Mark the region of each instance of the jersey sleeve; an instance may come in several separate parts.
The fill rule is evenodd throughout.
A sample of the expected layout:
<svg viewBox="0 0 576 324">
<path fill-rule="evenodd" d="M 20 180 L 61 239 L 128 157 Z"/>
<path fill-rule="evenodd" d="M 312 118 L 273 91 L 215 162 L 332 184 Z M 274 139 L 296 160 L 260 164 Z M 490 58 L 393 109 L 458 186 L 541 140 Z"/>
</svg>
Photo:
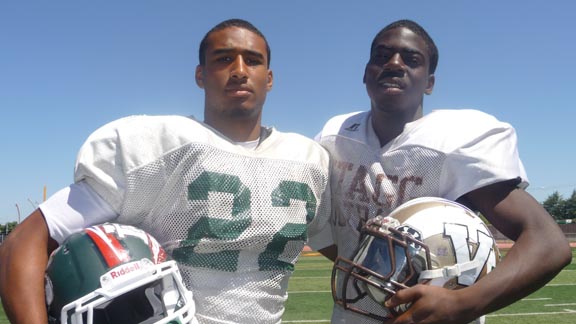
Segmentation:
<svg viewBox="0 0 576 324">
<path fill-rule="evenodd" d="M 124 147 L 135 147 L 128 136 L 121 137 L 121 134 L 129 133 L 125 129 L 131 130 L 130 125 L 139 121 L 144 116 L 133 116 L 117 120 L 103 126 L 91 134 L 80 149 L 77 157 L 73 184 L 61 190 L 52 196 L 44 203 L 40 207 L 48 225 L 51 237 L 60 243 L 70 235 L 86 227 L 115 219 L 119 214 L 124 194 L 125 182 L 125 172 L 127 164 L 126 154 L 131 155 Z"/>
<path fill-rule="evenodd" d="M 90 135 L 79 151 L 76 162 L 74 177 L 75 182 L 83 181 L 89 186 L 99 195 L 118 213 L 120 209 L 126 185 L 125 180 L 125 171 L 124 144 L 121 140 L 122 129 L 125 125 L 130 124 L 131 118 L 125 118 L 112 122 L 100 128 Z"/>
<path fill-rule="evenodd" d="M 486 115 L 478 115 L 473 125 L 467 127 L 469 135 L 461 137 L 465 140 L 449 151 L 442 171 L 441 186 L 445 191 L 443 196 L 453 200 L 473 190 L 503 181 L 518 179 L 518 187 L 525 189 L 528 185 L 528 179 L 522 162 L 519 156 L 517 144 L 517 136 L 514 128 L 507 123 L 502 122 Z M 462 133 L 466 133 L 466 129 L 462 128 Z"/>
<path fill-rule="evenodd" d="M 316 192 L 316 198 L 317 204 L 314 219 L 308 224 L 307 231 L 307 245 L 316 250 L 320 249 L 333 244 L 332 232 L 330 224 L 331 210 L 331 201 L 330 180 L 329 176 L 330 172 L 330 162 L 329 153 L 318 143 L 299 135 L 292 138 L 292 141 L 285 143 L 286 147 L 292 143 L 298 143 L 294 148 L 293 152 L 304 152 L 305 156 L 303 160 L 313 168 L 317 170 L 318 177 L 313 186 L 313 191 Z"/>
<path fill-rule="evenodd" d="M 323 190 L 318 209 L 318 215 L 313 223 L 309 226 L 308 233 L 308 240 L 307 244 L 314 250 L 319 250 L 334 244 L 334 241 L 332 235 L 332 229 L 330 225 L 331 209 L 331 199 L 330 182 L 327 178 L 325 189 Z"/>
<path fill-rule="evenodd" d="M 332 236 L 332 231 L 331 226 L 324 226 L 321 231 L 317 232 L 310 237 L 309 236 L 308 244 L 313 250 L 317 251 L 332 245 L 335 243 Z"/>
<path fill-rule="evenodd" d="M 112 122 L 95 131 L 82 146 L 77 157 L 75 172 L 75 182 L 84 181 L 119 214 L 127 191 L 127 175 L 131 172 L 160 159 L 166 153 L 176 149 L 189 142 L 188 134 L 193 133 L 199 140 L 204 136 L 204 132 L 194 132 L 195 128 L 199 127 L 198 123 L 191 118 L 180 116 L 146 116 L 142 115 L 126 117 Z"/>
<path fill-rule="evenodd" d="M 49 229 L 50 236 L 60 244 L 70 235 L 79 231 L 86 227 L 111 221 L 117 217 L 117 215 L 108 204 L 85 183 L 82 181 L 60 190 L 40 205 L 39 207 L 43 214 Z"/>
</svg>

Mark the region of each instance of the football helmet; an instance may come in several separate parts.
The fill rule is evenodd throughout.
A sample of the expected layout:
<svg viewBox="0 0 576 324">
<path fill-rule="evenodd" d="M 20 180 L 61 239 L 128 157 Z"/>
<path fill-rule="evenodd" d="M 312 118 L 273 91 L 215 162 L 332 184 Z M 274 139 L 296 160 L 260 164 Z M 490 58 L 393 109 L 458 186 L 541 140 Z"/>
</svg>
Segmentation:
<svg viewBox="0 0 576 324">
<path fill-rule="evenodd" d="M 131 226 L 109 223 L 90 227 L 68 237 L 50 256 L 45 277 L 46 299 L 48 314 L 51 323 L 70 323 L 74 324 L 87 323 L 195 323 L 195 307 L 191 293 L 184 285 L 176 263 L 172 260 L 168 260 L 166 252 L 154 238 L 143 230 Z"/>
<path fill-rule="evenodd" d="M 390 298 L 399 290 L 421 283 L 452 289 L 459 289 L 471 285 L 495 267 L 500 257 L 496 243 L 492 235 L 480 217 L 466 207 L 455 202 L 439 198 L 424 197 L 409 201 L 401 205 L 386 217 L 379 216 L 363 227 L 363 238 L 352 260 L 339 256 L 335 261 L 332 274 L 332 292 L 334 301 L 345 309 L 371 317 L 378 320 L 386 320 L 407 310 L 410 305 L 402 305 L 389 310 L 383 306 L 385 301 Z"/>
</svg>

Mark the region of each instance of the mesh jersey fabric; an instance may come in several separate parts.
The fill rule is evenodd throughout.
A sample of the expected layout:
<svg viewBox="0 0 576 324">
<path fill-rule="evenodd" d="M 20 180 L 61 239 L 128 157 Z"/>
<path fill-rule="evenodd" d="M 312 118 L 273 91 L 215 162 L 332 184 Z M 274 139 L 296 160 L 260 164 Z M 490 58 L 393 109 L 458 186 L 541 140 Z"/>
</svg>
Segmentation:
<svg viewBox="0 0 576 324">
<path fill-rule="evenodd" d="M 360 230 L 367 220 L 378 215 L 385 216 L 404 202 L 417 197 L 431 196 L 454 200 L 471 191 L 504 180 L 519 179 L 519 187 L 526 188 L 528 180 L 522 163 L 519 158 L 515 130 L 508 124 L 477 110 L 463 109 L 459 110 L 437 110 L 405 126 L 404 132 L 382 147 L 373 129 L 370 111 L 358 112 L 334 117 L 328 121 L 316 139 L 330 152 L 331 160 L 332 216 L 331 220 L 333 241 L 326 241 L 322 246 L 337 244 L 339 255 L 351 259 L 360 241 Z M 377 323 L 370 318 L 346 311 L 336 304 L 332 318 L 333 323 Z M 386 309 L 366 297 L 364 307 L 382 315 L 387 313 Z"/>
<path fill-rule="evenodd" d="M 102 127 L 90 136 L 79 152 L 75 172 L 75 182 L 86 182 L 119 215 L 115 222 L 136 226 L 148 232 L 158 240 L 179 264 L 184 281 L 194 295 L 199 323 L 279 323 L 287 296 L 287 283 L 307 238 L 319 232 L 326 226 L 330 212 L 329 169 L 328 154 L 318 143 L 297 134 L 282 133 L 272 129 L 269 136 L 254 150 L 244 148 L 231 142 L 212 128 L 191 118 L 179 116 L 133 116 L 118 120 Z"/>
</svg>

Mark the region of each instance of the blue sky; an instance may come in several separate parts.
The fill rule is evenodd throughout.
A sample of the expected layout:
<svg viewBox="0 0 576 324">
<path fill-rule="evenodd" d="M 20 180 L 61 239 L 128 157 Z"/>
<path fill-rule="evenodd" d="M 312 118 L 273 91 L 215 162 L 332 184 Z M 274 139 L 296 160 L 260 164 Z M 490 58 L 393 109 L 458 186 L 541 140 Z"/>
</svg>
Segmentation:
<svg viewBox="0 0 576 324">
<path fill-rule="evenodd" d="M 529 190 L 540 202 L 557 190 L 567 199 L 576 187 L 576 145 L 576 109 L 572 95 L 576 84 L 576 40 L 576 5 L 569 1 L 319 1 L 79 1 L 63 0 L 58 1 L 4 1 L 0 5 L 0 146 L 2 153 L 0 165 L 0 223 L 18 220 L 17 204 L 23 220 L 43 198 L 44 186 L 48 196 L 71 183 L 77 150 L 91 132 L 105 123 L 123 116 L 135 114 L 171 114 L 192 115 L 202 118 L 203 94 L 193 81 L 199 41 L 213 25 L 227 18 L 243 18 L 252 22 L 266 35 L 272 49 L 271 67 L 276 81 L 265 106 L 264 123 L 285 131 L 298 132 L 312 138 L 330 116 L 347 112 L 370 109 L 362 78 L 371 40 L 380 28 L 397 19 L 408 18 L 417 21 L 427 29 L 439 47 L 440 57 L 434 93 L 425 99 L 424 112 L 442 108 L 477 108 L 516 126 L 519 137 L 519 149 L 531 182 Z"/>
</svg>

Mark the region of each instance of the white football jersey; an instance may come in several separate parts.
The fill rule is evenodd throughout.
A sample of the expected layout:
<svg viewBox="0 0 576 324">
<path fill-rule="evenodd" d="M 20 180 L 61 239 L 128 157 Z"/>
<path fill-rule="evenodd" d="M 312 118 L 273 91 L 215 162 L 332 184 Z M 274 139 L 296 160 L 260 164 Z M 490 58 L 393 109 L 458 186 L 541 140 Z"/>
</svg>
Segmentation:
<svg viewBox="0 0 576 324">
<path fill-rule="evenodd" d="M 378 215 L 386 216 L 399 205 L 413 198 L 429 196 L 454 200 L 471 191 L 503 180 L 519 179 L 519 187 L 527 186 L 527 179 L 523 165 L 519 158 L 515 131 L 509 124 L 501 122 L 491 116 L 476 110 L 438 110 L 406 125 L 403 133 L 382 148 L 373 128 L 370 111 L 337 116 L 327 122 L 317 139 L 331 154 L 332 225 L 333 241 L 326 240 L 319 248 L 336 243 L 339 255 L 351 259 L 360 241 L 360 230 L 367 220 Z M 346 311 L 335 305 L 332 323 L 374 323 L 370 318 Z M 363 307 L 386 312 L 382 305 L 375 304 Z"/>
<path fill-rule="evenodd" d="M 330 212 L 329 169 L 328 153 L 317 143 L 297 134 L 282 133 L 268 128 L 270 134 L 253 150 L 235 144 L 208 126 L 193 119 L 179 116 L 134 116 L 115 121 L 94 132 L 79 151 L 74 181 L 87 183 L 119 215 L 115 222 L 136 226 L 153 235 L 166 249 L 178 263 L 185 282 L 194 295 L 199 323 L 280 323 L 287 295 L 287 283 L 307 238 L 321 231 L 328 222 Z"/>
</svg>

